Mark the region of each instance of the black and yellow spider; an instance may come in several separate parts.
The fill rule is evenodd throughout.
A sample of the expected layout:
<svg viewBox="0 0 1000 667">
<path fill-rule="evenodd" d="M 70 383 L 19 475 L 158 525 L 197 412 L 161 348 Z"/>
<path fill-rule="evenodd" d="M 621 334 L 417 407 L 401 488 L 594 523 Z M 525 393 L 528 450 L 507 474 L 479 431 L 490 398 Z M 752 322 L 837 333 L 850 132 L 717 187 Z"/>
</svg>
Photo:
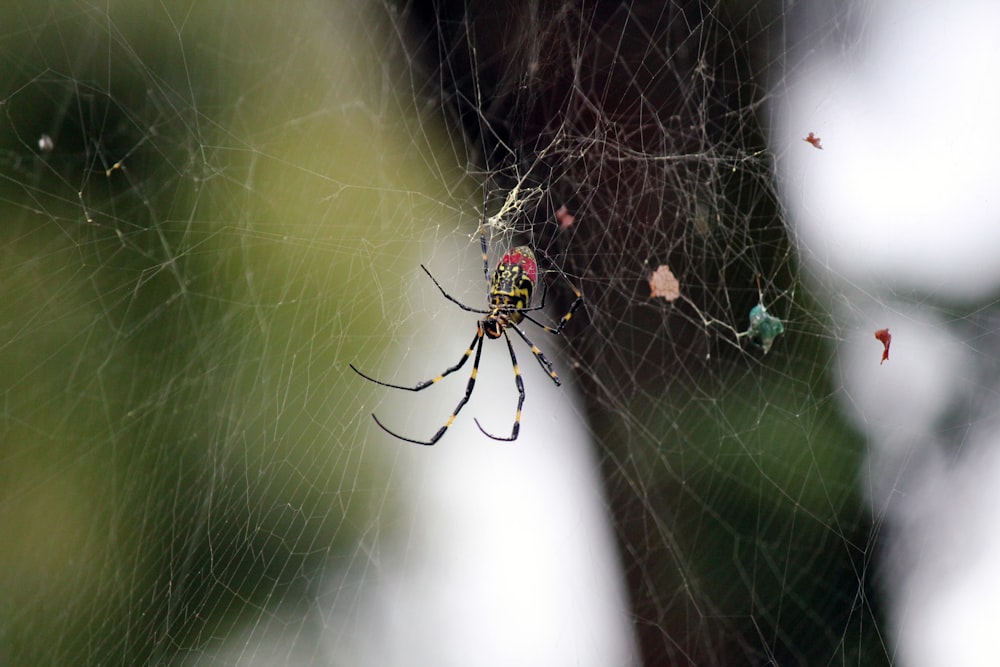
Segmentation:
<svg viewBox="0 0 1000 667">
<path fill-rule="evenodd" d="M 576 297 L 569 310 L 554 327 L 545 326 L 526 313 L 544 308 L 545 293 L 543 284 L 542 304 L 531 307 L 534 288 L 538 279 L 538 268 L 534 252 L 527 246 L 517 246 L 504 254 L 490 281 L 485 229 L 481 227 L 480 232 L 485 280 L 488 284 L 489 309 L 477 309 L 464 305 L 446 292 L 425 266 L 420 266 L 447 299 L 466 311 L 486 315 L 477 324 L 476 334 L 460 361 L 433 379 L 423 381 L 411 387 L 382 382 L 362 373 L 351 363 L 351 368 L 363 378 L 382 386 L 416 392 L 431 386 L 462 367 L 475 350 L 475 358 L 465 394 L 443 426 L 427 442 L 400 436 L 383 425 L 373 413 L 372 416 L 378 426 L 391 435 L 403 441 L 424 445 L 433 445 L 443 436 L 472 395 L 478 371 L 484 338 L 497 339 L 502 335 L 505 339 L 510 353 L 516 387 L 519 395 L 515 419 L 510 437 L 501 437 L 490 434 L 475 420 L 476 425 L 489 438 L 502 441 L 513 441 L 518 437 L 525 392 L 516 356 L 507 331 L 512 328 L 525 342 L 540 365 L 558 387 L 561 383 L 550 362 L 518 325 L 524 318 L 548 332 L 558 335 L 583 301 L 580 291 L 571 285 Z"/>
</svg>

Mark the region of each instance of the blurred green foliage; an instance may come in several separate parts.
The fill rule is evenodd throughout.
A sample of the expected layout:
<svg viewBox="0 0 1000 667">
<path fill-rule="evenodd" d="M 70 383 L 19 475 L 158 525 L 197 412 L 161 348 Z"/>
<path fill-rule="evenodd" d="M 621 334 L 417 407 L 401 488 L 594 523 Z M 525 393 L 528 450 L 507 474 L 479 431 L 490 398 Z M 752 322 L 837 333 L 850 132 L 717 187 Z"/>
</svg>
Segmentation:
<svg viewBox="0 0 1000 667">
<path fill-rule="evenodd" d="M 279 605 L 303 605 L 337 555 L 351 554 L 375 518 L 391 507 L 379 453 L 366 450 L 356 430 L 367 416 L 343 369 L 365 346 L 384 313 L 358 304 L 378 301 L 368 264 L 390 269 L 366 253 L 361 238 L 390 234 L 423 201 L 447 201 L 446 191 L 422 169 L 433 132 L 408 130 L 413 94 L 386 106 L 393 39 L 363 9 L 308 2 L 291 11 L 271 2 L 117 2 L 103 3 L 11 3 L 0 9 L 0 361 L 0 660 L 6 664 L 143 664 L 194 650 L 242 625 L 253 625 Z M 52 137 L 51 151 L 37 144 L 43 133 Z"/>
</svg>

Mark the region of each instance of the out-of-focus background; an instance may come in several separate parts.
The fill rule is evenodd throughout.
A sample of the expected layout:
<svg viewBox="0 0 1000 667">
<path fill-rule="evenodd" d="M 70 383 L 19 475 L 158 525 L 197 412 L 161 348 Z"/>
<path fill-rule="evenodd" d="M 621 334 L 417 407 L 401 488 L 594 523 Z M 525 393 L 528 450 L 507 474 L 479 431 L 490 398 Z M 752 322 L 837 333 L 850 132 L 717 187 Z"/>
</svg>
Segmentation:
<svg viewBox="0 0 1000 667">
<path fill-rule="evenodd" d="M 991 4 L 692 2 L 295 2 L 9 2 L 0 11 L 0 664 L 334 665 L 499 665 L 992 664 L 997 576 L 994 520 L 998 273 L 991 118 L 998 93 Z M 525 392 L 518 439 L 500 443 L 482 434 L 510 435 L 519 398 L 507 344 L 486 340 L 477 372 L 472 362 L 416 393 L 370 383 L 349 369 L 409 388 L 463 361 L 481 315 L 458 308 L 433 283 L 473 310 L 488 308 L 479 231 L 488 239 L 488 275 L 510 246 L 529 244 L 540 258 L 533 317 L 509 332 Z M 370 416 L 405 438 L 428 440 L 459 406 L 463 409 L 434 448 L 392 438 Z M 570 308 L 577 287 L 586 300 L 558 337 L 546 332 Z M 755 305 L 783 324 L 775 338 L 750 322 Z M 558 388 L 534 359 L 533 344 L 554 364 Z M 888 360 L 874 331 L 889 328 Z"/>
</svg>

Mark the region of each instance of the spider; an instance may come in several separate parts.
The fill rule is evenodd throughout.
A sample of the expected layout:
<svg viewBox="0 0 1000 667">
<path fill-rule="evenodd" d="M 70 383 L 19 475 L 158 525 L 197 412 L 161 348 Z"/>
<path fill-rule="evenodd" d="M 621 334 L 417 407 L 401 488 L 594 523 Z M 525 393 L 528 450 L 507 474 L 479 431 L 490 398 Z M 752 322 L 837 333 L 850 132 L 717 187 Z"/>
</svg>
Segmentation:
<svg viewBox="0 0 1000 667">
<path fill-rule="evenodd" d="M 581 292 L 571 285 L 576 297 L 570 308 L 554 327 L 546 326 L 527 313 L 544 308 L 545 297 L 544 284 L 541 305 L 531 306 L 533 292 L 538 279 L 538 270 L 535 254 L 529 246 L 514 247 L 504 254 L 490 280 L 485 228 L 481 225 L 480 236 L 484 273 L 488 286 L 488 310 L 469 307 L 448 294 L 425 266 L 420 266 L 432 280 L 444 297 L 466 311 L 485 315 L 477 324 L 476 333 L 460 360 L 433 379 L 425 380 L 411 387 L 382 382 L 363 373 L 350 363 L 351 369 L 365 379 L 383 386 L 415 392 L 423 390 L 463 367 L 475 349 L 475 357 L 465 393 L 443 426 L 427 442 L 401 436 L 383 425 L 373 413 L 372 417 L 380 428 L 398 439 L 415 444 L 430 446 L 440 440 L 472 395 L 479 367 L 484 338 L 495 339 L 503 336 L 507 344 L 511 359 L 515 383 L 519 397 L 513 426 L 510 437 L 492 435 L 474 418 L 476 425 L 485 436 L 497 441 L 514 441 L 518 437 L 525 392 L 515 353 L 507 329 L 512 329 L 529 346 L 534 357 L 557 387 L 561 383 L 549 360 L 518 325 L 524 318 L 551 334 L 559 335 L 583 301 Z"/>
</svg>

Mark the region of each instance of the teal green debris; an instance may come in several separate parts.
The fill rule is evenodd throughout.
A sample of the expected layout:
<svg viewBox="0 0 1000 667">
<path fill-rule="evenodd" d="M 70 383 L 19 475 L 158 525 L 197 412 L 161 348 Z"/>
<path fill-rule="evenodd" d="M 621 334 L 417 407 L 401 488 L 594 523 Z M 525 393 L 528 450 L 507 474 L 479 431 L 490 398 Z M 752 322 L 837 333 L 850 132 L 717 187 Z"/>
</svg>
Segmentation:
<svg viewBox="0 0 1000 667">
<path fill-rule="evenodd" d="M 749 329 L 742 334 L 749 337 L 751 341 L 762 349 L 763 353 L 767 354 L 776 338 L 784 332 L 784 326 L 780 319 L 768 314 L 763 304 L 759 304 L 751 309 L 749 316 Z"/>
</svg>

